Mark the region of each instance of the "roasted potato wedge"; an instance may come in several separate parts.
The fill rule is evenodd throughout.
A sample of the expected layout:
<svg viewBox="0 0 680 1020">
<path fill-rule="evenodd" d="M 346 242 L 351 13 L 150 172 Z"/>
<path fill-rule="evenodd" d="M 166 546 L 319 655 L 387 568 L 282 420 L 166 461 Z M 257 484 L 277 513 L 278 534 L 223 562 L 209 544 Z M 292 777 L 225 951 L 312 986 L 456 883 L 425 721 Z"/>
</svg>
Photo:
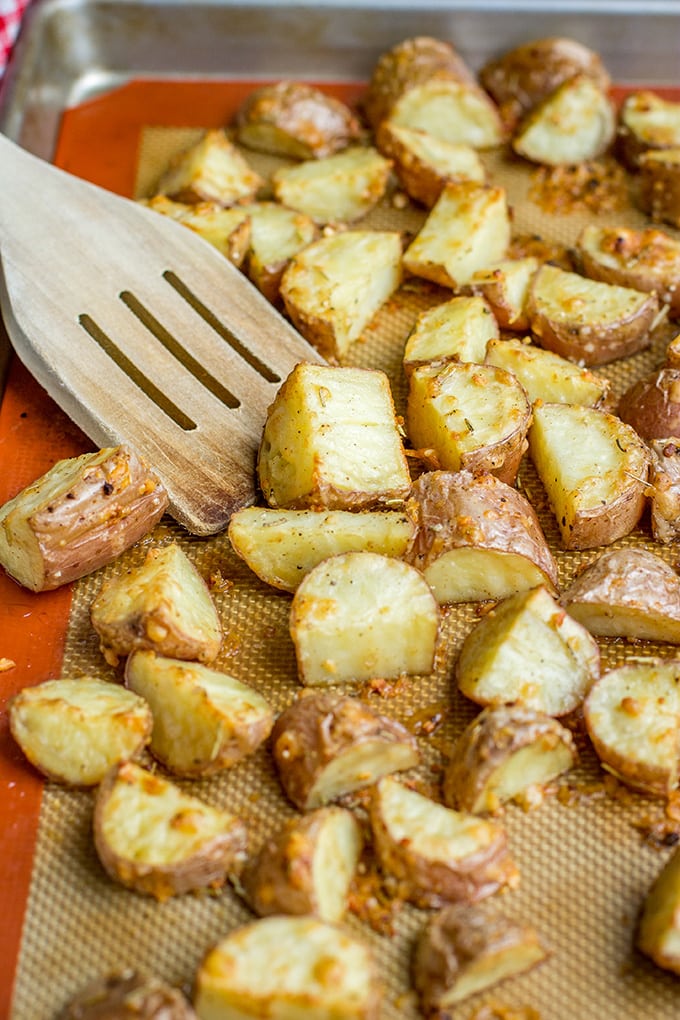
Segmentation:
<svg viewBox="0 0 680 1020">
<path fill-rule="evenodd" d="M 122 445 L 59 461 L 43 475 L 0 508 L 0 563 L 13 579 L 32 591 L 50 590 L 86 575 L 111 561 L 153 529 L 168 505 L 168 495 L 158 477 L 129 447 Z"/>
<path fill-rule="evenodd" d="M 423 131 L 397 125 L 386 119 L 380 124 L 376 137 L 376 145 L 385 156 L 392 160 L 394 173 L 408 196 L 429 208 L 433 206 L 447 183 L 463 179 L 483 184 L 486 180 L 486 169 L 476 149 L 469 145 L 457 144 L 443 140 Z"/>
<path fill-rule="evenodd" d="M 363 510 L 402 506 L 410 490 L 411 479 L 396 418 L 388 377 L 382 371 L 301 363 L 295 367 L 277 393 L 268 413 L 258 457 L 258 472 L 261 489 L 269 505 L 274 508 Z"/>
<path fill-rule="evenodd" d="M 586 627 L 571 616 L 552 597 L 543 586 L 519 593 L 503 601 L 477 623 L 464 640 L 455 667 L 458 687 L 464 695 L 479 704 L 493 706 L 519 704 L 528 709 L 551 716 L 567 715 L 579 707 L 600 672 L 600 654 L 598 646 Z"/>
<path fill-rule="evenodd" d="M 478 184 L 472 181 L 455 181 L 445 186 L 418 234 L 405 251 L 403 258 L 404 268 L 410 273 L 455 290 L 470 283 L 475 273 L 505 258 L 510 240 L 510 222 L 506 194 L 502 187 Z"/>
<path fill-rule="evenodd" d="M 528 113 L 519 124 L 512 136 L 511 145 L 517 154 L 534 163 L 553 166 L 572 165 L 595 159 L 609 148 L 615 136 L 616 120 L 613 104 L 607 92 L 597 80 L 586 74 L 580 74 L 567 79 Z"/>
<path fill-rule="evenodd" d="M 164 195 L 155 195 L 151 198 L 141 202 L 150 209 L 177 221 L 200 236 L 224 255 L 238 268 L 243 268 L 250 247 L 252 230 L 250 215 L 244 210 L 251 207 L 233 206 L 225 207 L 216 202 L 201 202 L 194 204 L 176 202 Z"/>
<path fill-rule="evenodd" d="M 279 202 L 308 216 L 321 225 L 338 222 L 353 223 L 366 215 L 383 198 L 393 163 L 373 147 L 353 146 L 340 153 L 320 159 L 306 161 L 297 165 L 280 167 L 273 175 L 272 184 L 274 195 Z"/>
<path fill-rule="evenodd" d="M 281 278 L 280 292 L 286 311 L 301 334 L 328 360 L 339 362 L 346 355 L 351 344 L 358 340 L 384 304 L 399 286 L 402 278 L 402 243 L 399 233 L 388 231 L 351 230 L 323 237 L 309 245 L 291 259 Z"/>
<path fill-rule="evenodd" d="M 440 1016 L 458 1003 L 511 977 L 527 971 L 547 958 L 548 952 L 532 927 L 518 923 L 490 907 L 488 901 L 476 904 L 453 903 L 429 917 L 417 941 L 413 962 L 413 981 L 424 1014 Z"/>
<path fill-rule="evenodd" d="M 536 346 L 527 337 L 523 339 L 506 338 L 490 340 L 487 346 L 485 361 L 514 374 L 524 388 L 532 405 L 538 400 L 544 403 L 558 403 L 581 404 L 585 406 L 598 407 L 607 401 L 611 386 L 609 380 L 586 369 L 565 358 Z"/>
<path fill-rule="evenodd" d="M 469 472 L 426 472 L 415 482 L 407 509 L 417 529 L 405 558 L 421 570 L 440 603 L 502 599 L 514 593 L 543 584 L 553 593 L 557 589 L 557 567 L 535 512 L 524 496 L 492 475 L 474 476 Z"/>
<path fill-rule="evenodd" d="M 663 150 L 680 146 L 680 102 L 664 98 L 652 91 L 646 89 L 632 91 L 624 98 L 619 112 L 617 138 L 617 153 L 625 164 L 632 170 L 638 169 L 642 155 L 652 150 Z"/>
<path fill-rule="evenodd" d="M 633 427 L 638 434 L 645 439 L 662 439 L 680 434 L 680 369 L 664 365 L 631 385 L 620 398 L 618 409 L 619 417 Z"/>
<path fill-rule="evenodd" d="M 547 784 L 574 766 L 578 757 L 571 732 L 550 715 L 518 703 L 484 708 L 456 740 L 444 776 L 444 797 L 446 805 L 475 814 L 497 814 L 506 802 L 540 793 Z M 537 626 L 536 638 L 544 632 L 545 618 Z"/>
<path fill-rule="evenodd" d="M 593 223 L 588 225 L 581 231 L 576 244 L 577 259 L 584 274 L 593 279 L 646 292 L 656 292 L 660 302 L 669 306 L 669 314 L 674 317 L 680 315 L 680 242 L 659 228 L 648 228 L 637 230 L 624 227 L 612 227 Z"/>
<path fill-rule="evenodd" d="M 250 223 L 250 232 L 247 256 L 247 276 L 271 303 L 280 303 L 280 287 L 282 276 L 292 257 L 318 238 L 319 229 L 311 217 L 274 202 L 257 202 L 240 207 Z"/>
<path fill-rule="evenodd" d="M 268 839 L 256 855 L 248 862 L 240 876 L 239 883 L 250 906 L 260 916 L 279 914 L 312 915 L 331 923 L 339 923 L 347 912 L 349 891 L 358 863 L 363 843 L 360 826 L 350 810 L 337 806 L 329 806 L 317 809 L 304 816 L 290 819 Z"/>
<path fill-rule="evenodd" d="M 146 700 L 153 714 L 153 728 L 149 750 L 172 773 L 179 776 L 196 777 L 211 775 L 238 762 L 255 751 L 270 734 L 274 719 L 273 710 L 265 699 L 252 687 L 226 674 L 200 664 L 158 656 L 153 651 L 139 650 L 129 655 L 125 669 L 126 686 Z"/>
<path fill-rule="evenodd" d="M 345 1020 L 379 1020 L 382 992 L 370 949 L 355 936 L 340 928 L 310 917 L 275 916 L 260 919 L 233 930 L 205 956 L 196 973 L 194 1001 L 196 1011 L 201 1020 L 256 1020 L 265 1016 L 306 1020 L 328 1020 L 341 1017 Z"/>
<path fill-rule="evenodd" d="M 529 452 L 545 490 L 559 528 L 563 546 L 567 549 L 584 549 L 610 544 L 633 530 L 645 509 L 650 457 L 649 450 L 634 430 L 617 417 L 599 409 L 570 404 L 535 404 L 533 411 L 533 422 L 529 431 Z"/>
<path fill-rule="evenodd" d="M 406 418 L 408 435 L 415 448 L 433 450 L 441 468 L 452 472 L 467 470 L 477 474 L 488 473 L 511 485 L 515 482 L 521 460 L 528 447 L 526 436 L 531 422 L 531 405 L 525 390 L 515 375 L 497 366 L 462 362 L 434 362 L 415 369 L 410 376 Z"/>
<path fill-rule="evenodd" d="M 652 455 L 652 463 L 648 493 L 650 509 L 650 520 L 653 536 L 656 541 L 665 544 L 680 540 L 680 440 L 672 437 L 668 439 L 650 440 L 649 445 Z"/>
<path fill-rule="evenodd" d="M 535 275 L 529 293 L 527 310 L 531 329 L 541 346 L 571 360 L 590 367 L 607 363 L 640 351 L 651 344 L 651 331 L 657 324 L 661 313 L 657 296 L 625 287 L 593 280 L 545 263 Z"/>
<path fill-rule="evenodd" d="M 427 309 L 419 314 L 405 345 L 403 363 L 405 372 L 409 377 L 416 367 L 435 361 L 451 360 L 482 363 L 488 342 L 499 337 L 498 324 L 489 306 L 483 298 L 478 296 L 458 296 Z"/>
<path fill-rule="evenodd" d="M 230 873 L 238 874 L 246 858 L 247 832 L 243 821 L 231 812 L 215 809 L 197 798 L 187 795 L 171 782 L 128 761 L 111 769 L 98 788 L 95 800 L 94 819 L 94 843 L 102 865 L 110 878 L 126 887 L 161 901 L 192 891 L 221 887 Z"/>
<path fill-rule="evenodd" d="M 648 150 L 641 155 L 639 163 L 639 188 L 638 192 L 639 204 L 653 222 L 667 223 L 676 228 L 680 227 L 680 147 L 657 150 Z"/>
<path fill-rule="evenodd" d="M 470 283 L 471 290 L 485 299 L 492 310 L 499 326 L 504 329 L 517 332 L 528 329 L 527 300 L 532 281 L 540 265 L 539 259 L 534 256 L 501 260 L 498 264 L 485 267 L 475 272 Z"/>
<path fill-rule="evenodd" d="M 83 676 L 76 679 L 64 678 L 26 687 L 10 699 L 8 713 L 11 733 L 30 762 L 51 780 L 70 786 L 81 787 L 97 785 L 115 764 L 137 757 L 150 740 L 153 722 L 150 707 L 143 698 L 119 685 L 90 676 Z"/>
<path fill-rule="evenodd" d="M 439 606 L 427 582 L 417 569 L 402 560 L 367 551 L 357 551 L 330 557 L 312 569 L 297 588 L 291 605 L 290 632 L 295 648 L 300 681 L 306 686 L 320 686 L 345 683 L 355 684 L 376 678 L 395 679 L 404 676 L 431 673 L 434 664 L 440 618 Z"/>
<path fill-rule="evenodd" d="M 636 946 L 659 966 L 680 975 L 680 849 L 676 849 L 671 855 L 652 884 L 645 898 L 636 933 Z"/>
<path fill-rule="evenodd" d="M 473 903 L 505 887 L 517 885 L 518 873 L 508 851 L 506 831 L 499 823 L 453 810 L 408 787 L 391 776 L 384 776 L 373 788 L 370 809 L 370 820 L 376 853 L 382 869 L 398 879 L 403 896 L 422 908 L 438 907 L 447 902 Z"/>
<path fill-rule="evenodd" d="M 238 149 L 229 139 L 223 130 L 207 130 L 198 141 L 174 157 L 158 183 L 156 192 L 182 203 L 216 202 L 223 206 L 230 206 L 240 202 L 253 200 L 265 182 L 250 166 Z"/>
<path fill-rule="evenodd" d="M 129 967 L 96 979 L 83 988 L 67 1005 L 59 1015 L 59 1020 L 198 1020 L 189 1002 L 180 990 L 167 984 L 154 976 L 145 975 Z"/>
<path fill-rule="evenodd" d="M 638 791 L 657 796 L 666 796 L 678 786 L 680 759 L 680 661 L 657 659 L 630 663 L 607 672 L 593 686 L 584 704 L 584 719 L 589 737 L 604 768 Z"/>
<path fill-rule="evenodd" d="M 327 157 L 358 141 L 361 136 L 361 126 L 356 116 L 346 104 L 309 83 L 284 80 L 252 90 L 236 113 L 236 131 L 238 141 L 249 148 L 270 154 L 304 160 Z"/>
<path fill-rule="evenodd" d="M 372 784 L 388 773 L 409 769 L 418 764 L 420 757 L 416 739 L 402 724 L 380 713 L 360 699 L 328 692 L 320 692 L 300 697 L 277 718 L 272 734 L 272 750 L 282 787 L 292 803 L 302 811 L 312 810 Z"/>
<path fill-rule="evenodd" d="M 511 133 L 516 129 L 520 120 L 535 107 L 558 89 L 563 83 L 577 75 L 584 75 L 592 78 L 604 92 L 611 86 L 610 77 L 599 54 L 576 40 L 565 37 L 554 36 L 533 40 L 515 47 L 483 65 L 479 72 L 480 82 L 497 104 L 506 127 Z"/>
<path fill-rule="evenodd" d="M 404 555 L 413 533 L 413 524 L 405 514 L 396 511 L 294 510 L 248 507 L 236 512 L 230 519 L 228 534 L 233 549 L 263 581 L 276 588 L 294 593 L 304 577 L 321 562 L 331 556 L 353 551 L 368 551 L 398 558 Z"/>
<path fill-rule="evenodd" d="M 99 637 L 101 650 L 110 665 L 117 666 L 120 660 L 136 649 L 149 649 L 170 657 L 210 662 L 217 656 L 222 640 L 221 626 L 217 612 L 205 582 L 180 546 L 173 542 L 166 546 L 150 549 L 142 565 L 104 583 L 90 608 L 90 620 Z"/>
<path fill-rule="evenodd" d="M 628 547 L 603 553 L 581 572 L 564 593 L 561 601 L 571 616 L 578 620 L 594 634 L 601 636 L 643 639 L 680 645 L 680 578 L 674 569 L 656 554 L 642 548 Z"/>
</svg>

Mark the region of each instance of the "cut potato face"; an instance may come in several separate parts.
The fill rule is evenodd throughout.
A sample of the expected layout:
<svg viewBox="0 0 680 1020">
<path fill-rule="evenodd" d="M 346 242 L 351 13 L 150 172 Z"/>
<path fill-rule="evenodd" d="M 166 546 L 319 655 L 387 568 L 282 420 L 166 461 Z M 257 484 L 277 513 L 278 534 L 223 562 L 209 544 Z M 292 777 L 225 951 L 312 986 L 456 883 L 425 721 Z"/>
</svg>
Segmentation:
<svg viewBox="0 0 680 1020">
<path fill-rule="evenodd" d="M 198 142 L 176 156 L 158 183 L 157 192 L 180 202 L 191 203 L 204 202 L 216 202 L 223 206 L 229 206 L 241 201 L 253 200 L 265 181 L 249 166 L 247 161 L 229 139 L 224 131 L 215 129 L 205 132 Z"/>
<path fill-rule="evenodd" d="M 519 125 L 512 138 L 511 145 L 515 152 L 532 162 L 554 166 L 563 164 L 572 165 L 597 158 L 608 148 L 614 138 L 616 121 L 613 105 L 607 93 L 595 79 L 586 74 L 570 77 L 533 109 Z"/>
<path fill-rule="evenodd" d="M 585 366 L 595 366 L 634 354 L 651 344 L 650 331 L 658 323 L 659 303 L 655 294 L 645 294 L 634 289 L 592 280 L 545 263 L 534 277 L 528 299 L 528 313 L 531 330 L 542 347 Z"/>
<path fill-rule="evenodd" d="M 240 206 L 250 225 L 247 267 L 248 276 L 269 301 L 276 304 L 280 299 L 280 285 L 283 274 L 292 257 L 318 238 L 319 231 L 311 217 L 273 202 L 258 202 Z"/>
<path fill-rule="evenodd" d="M 161 900 L 195 890 L 222 887 L 229 873 L 238 873 L 246 857 L 247 835 L 244 823 L 230 812 L 218 810 L 185 793 L 172 783 L 128 761 L 112 769 L 97 790 L 94 817 L 94 843 L 103 867 L 112 879 L 127 887 Z"/>
<path fill-rule="evenodd" d="M 500 145 L 504 140 L 504 131 L 497 108 L 484 91 L 469 82 L 438 78 L 434 78 L 408 90 L 399 98 L 390 111 L 390 121 L 395 125 L 425 132 L 434 137 L 450 143 L 468 145 L 476 149 L 486 149 Z"/>
<path fill-rule="evenodd" d="M 632 169 L 638 168 L 643 154 L 649 150 L 673 148 L 680 146 L 680 103 L 669 99 L 665 99 L 650 90 L 636 90 L 624 98 L 619 115 L 619 127 L 618 150 L 624 162 Z"/>
<path fill-rule="evenodd" d="M 369 552 L 349 552 L 324 560 L 306 576 L 295 593 L 291 607 L 290 632 L 295 647 L 300 681 L 308 686 L 363 682 L 375 678 L 396 679 L 402 676 L 430 673 L 433 668 L 440 617 L 438 604 L 421 573 L 403 561 Z"/>
<path fill-rule="evenodd" d="M 608 672 L 594 685 L 584 704 L 584 718 L 589 736 L 604 768 L 635 789 L 652 795 L 665 796 L 677 787 L 680 762 L 680 661 L 658 659 L 626 665 Z"/>
<path fill-rule="evenodd" d="M 493 814 L 498 812 L 506 802 L 517 798 L 532 790 L 539 790 L 576 763 L 576 750 L 571 732 L 549 715 L 516 703 L 485 708 L 462 733 L 454 745 L 444 778 L 444 797 L 448 806 L 478 814 Z"/>
<path fill-rule="evenodd" d="M 529 451 L 557 521 L 563 545 L 568 549 L 585 549 L 611 543 L 632 531 L 644 511 L 650 455 L 646 446 L 634 430 L 615 416 L 598 409 L 568 404 L 552 404 L 534 405 L 532 426 L 529 431 Z"/>
<path fill-rule="evenodd" d="M 447 183 L 420 231 L 405 251 L 403 260 L 405 269 L 412 274 L 455 289 L 470 283 L 475 273 L 503 259 L 506 254 L 510 240 L 510 223 L 506 195 L 502 188 L 462 181 Z"/>
<path fill-rule="evenodd" d="M 488 902 L 478 904 L 451 904 L 429 918 L 417 942 L 413 967 L 414 985 L 419 994 L 421 1005 L 426 1015 L 447 1009 L 475 994 L 494 986 L 512 976 L 527 971 L 546 959 L 548 953 L 533 928 L 520 924 L 490 908 Z"/>
<path fill-rule="evenodd" d="M 486 301 L 478 296 L 459 296 L 419 313 L 414 327 L 407 340 L 404 352 L 404 370 L 408 376 L 419 366 L 435 361 L 450 360 L 479 363 L 483 361 L 488 342 L 499 337 L 498 324 Z"/>
<path fill-rule="evenodd" d="M 279 914 L 311 914 L 330 923 L 340 922 L 347 911 L 349 891 L 362 848 L 362 839 L 359 824 L 349 810 L 336 806 L 329 806 L 292 819 L 273 835 L 247 865 L 239 879 L 251 908 L 260 916 Z"/>
<path fill-rule="evenodd" d="M 90 614 L 92 624 L 99 636 L 102 653 L 110 664 L 117 665 L 120 659 L 136 649 L 147 649 L 172 657 L 210 662 L 218 655 L 222 637 L 221 624 L 206 584 L 179 545 L 172 543 L 166 546 L 150 550 L 142 566 L 116 578 L 104 585 L 92 604 Z"/>
<path fill-rule="evenodd" d="M 523 340 L 507 338 L 488 341 L 485 361 L 514 374 L 523 386 L 532 405 L 538 400 L 544 403 L 568 403 L 596 407 L 604 403 L 610 391 L 610 384 L 608 380 L 552 352 L 532 345 L 529 338 Z"/>
<path fill-rule="evenodd" d="M 531 408 L 526 392 L 516 377 L 504 369 L 470 362 L 437 362 L 416 368 L 410 377 L 407 410 L 407 430 L 414 448 L 433 450 L 441 467 L 449 471 L 469 470 L 476 474 L 489 473 L 510 485 L 514 482 L 522 458 L 527 448 L 526 436 L 531 420 Z"/>
<path fill-rule="evenodd" d="M 528 295 L 533 278 L 540 265 L 539 260 L 532 255 L 523 258 L 505 259 L 494 265 L 480 269 L 473 276 L 470 285 L 474 292 L 482 296 L 489 304 L 500 327 L 514 331 L 522 331 L 528 329 L 529 321 L 526 308 Z"/>
<path fill-rule="evenodd" d="M 398 427 L 388 378 L 383 372 L 301 363 L 293 370 L 278 392 L 268 414 L 258 458 L 259 482 L 267 502 L 274 508 L 349 509 L 358 510 L 401 506 L 410 489 L 411 479 Z"/>
<path fill-rule="evenodd" d="M 386 188 L 392 164 L 374 148 L 356 146 L 334 155 L 281 168 L 274 173 L 272 181 L 275 198 L 287 207 L 297 210 L 312 218 L 318 224 L 337 222 L 352 223 L 366 215 L 382 197 Z"/>
<path fill-rule="evenodd" d="M 213 774 L 234 764 L 255 751 L 269 735 L 273 724 L 273 712 L 267 701 L 251 687 L 228 675 L 199 664 L 157 656 L 154 652 L 140 650 L 129 656 L 126 665 L 125 676 L 127 687 L 144 698 L 153 712 L 153 730 L 149 750 L 173 774 L 183 776 L 203 776 Z"/>
<path fill-rule="evenodd" d="M 310 917 L 270 917 L 260 919 L 233 931 L 208 953 L 200 965 L 196 976 L 194 1004 L 200 1020 L 244 1020 L 266 1016 L 309 1020 L 379 1020 L 381 994 L 370 950 L 354 936 L 337 927 Z"/>
<path fill-rule="evenodd" d="M 376 852 L 382 868 L 400 880 L 406 897 L 420 907 L 434 907 L 448 901 L 474 902 L 492 894 L 504 886 L 516 884 L 517 872 L 508 852 L 505 830 L 499 824 L 448 808 L 409 788 L 390 776 L 386 776 L 375 785 L 370 810 L 370 818 Z"/>
<path fill-rule="evenodd" d="M 396 232 L 352 230 L 326 236 L 311 244 L 292 258 L 281 279 L 280 292 L 287 312 L 302 335 L 326 358 L 333 361 L 341 360 L 351 344 L 359 339 L 365 329 L 400 284 L 402 248 L 400 235 Z"/>
<path fill-rule="evenodd" d="M 420 756 L 415 738 L 402 724 L 376 711 L 367 703 L 356 698 L 323 692 L 305 695 L 288 707 L 277 719 L 272 734 L 272 751 L 283 789 L 294 805 L 303 811 L 309 811 L 338 799 L 344 795 L 369 786 L 388 773 L 409 769 L 419 764 Z"/>
<path fill-rule="evenodd" d="M 12 734 L 26 756 L 37 769 L 52 780 L 71 786 L 93 786 L 99 783 L 114 764 L 136 757 L 150 740 L 153 721 L 149 705 L 142 697 L 118 685 L 89 676 L 54 680 L 23 689 L 9 701 L 9 723 Z"/>
<path fill-rule="evenodd" d="M 566 715 L 579 707 L 599 673 L 600 657 L 598 645 L 584 626 L 568 615 L 543 587 L 509 597 L 479 622 L 464 640 L 456 665 L 456 677 L 460 691 L 478 704 L 491 706 L 518 704 L 532 710 L 552 716 Z"/>
<path fill-rule="evenodd" d="M 367 551 L 397 558 L 404 556 L 413 533 L 413 524 L 405 514 L 394 511 L 347 511 L 279 510 L 267 508 L 249 507 L 236 512 L 230 519 L 228 533 L 233 549 L 263 581 L 276 588 L 294 592 L 304 577 L 321 562 L 331 556 L 353 551 Z"/>
<path fill-rule="evenodd" d="M 662 968 L 680 975 L 680 850 L 675 850 L 666 863 L 653 883 L 645 899 L 636 935 L 636 943 L 638 948 Z"/>
<path fill-rule="evenodd" d="M 114 559 L 152 529 L 162 516 L 168 504 L 168 495 L 155 473 L 127 446 L 118 446 L 59 461 L 42 476 L 0 508 L 0 564 L 15 581 L 33 591 L 51 590 L 85 575 Z"/>
<path fill-rule="evenodd" d="M 407 560 L 421 570 L 440 603 L 503 599 L 513 593 L 545 584 L 554 593 L 557 583 L 557 568 L 534 510 L 522 494 L 492 475 L 473 476 L 470 472 L 427 472 L 414 483 L 407 510 L 415 525 L 415 534 L 407 554 Z"/>
<path fill-rule="evenodd" d="M 486 170 L 477 152 L 472 146 L 449 142 L 436 137 L 422 130 L 416 130 L 395 124 L 388 119 L 381 123 L 376 136 L 376 143 L 380 151 L 392 160 L 395 173 L 405 192 L 413 199 L 430 208 L 434 205 L 446 183 L 462 179 L 484 184 L 486 177 Z"/>
<path fill-rule="evenodd" d="M 625 548 L 604 553 L 586 568 L 574 581 L 564 594 L 562 600 L 570 615 L 579 620 L 595 635 L 644 639 L 680 645 L 680 578 L 674 569 L 656 554 L 642 548 Z"/>
<path fill-rule="evenodd" d="M 233 262 L 240 269 L 244 264 L 251 241 L 251 218 L 241 205 L 225 207 L 214 201 L 205 201 L 191 204 L 173 201 L 165 195 L 155 195 L 147 200 L 141 200 L 143 204 L 154 211 L 173 219 L 195 232 Z"/>
</svg>

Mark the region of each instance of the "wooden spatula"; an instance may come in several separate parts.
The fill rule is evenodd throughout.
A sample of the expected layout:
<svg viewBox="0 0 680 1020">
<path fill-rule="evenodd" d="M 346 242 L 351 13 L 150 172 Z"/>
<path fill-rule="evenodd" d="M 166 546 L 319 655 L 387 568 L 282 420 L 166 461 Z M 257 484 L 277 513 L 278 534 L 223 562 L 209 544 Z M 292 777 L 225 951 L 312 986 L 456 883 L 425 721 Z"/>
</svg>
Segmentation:
<svg viewBox="0 0 680 1020">
<path fill-rule="evenodd" d="M 0 301 L 7 330 L 19 357 L 50 395 L 99 447 L 127 442 L 149 461 L 169 490 L 171 514 L 194 534 L 205 535 L 224 529 L 233 511 L 255 500 L 255 457 L 267 411 L 277 388 L 297 362 L 323 360 L 228 260 L 190 230 L 133 202 L 56 169 L 0 135 L 0 255 L 2 270 Z"/>
</svg>

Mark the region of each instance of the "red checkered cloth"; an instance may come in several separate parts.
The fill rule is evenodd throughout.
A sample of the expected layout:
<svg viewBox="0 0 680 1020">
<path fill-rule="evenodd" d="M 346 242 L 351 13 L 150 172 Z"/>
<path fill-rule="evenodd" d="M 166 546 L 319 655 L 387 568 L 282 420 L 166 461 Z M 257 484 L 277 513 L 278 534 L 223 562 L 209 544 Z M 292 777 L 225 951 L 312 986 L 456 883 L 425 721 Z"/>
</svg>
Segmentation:
<svg viewBox="0 0 680 1020">
<path fill-rule="evenodd" d="M 3 72 L 20 27 L 21 19 L 30 0 L 0 0 L 0 77 Z"/>
</svg>

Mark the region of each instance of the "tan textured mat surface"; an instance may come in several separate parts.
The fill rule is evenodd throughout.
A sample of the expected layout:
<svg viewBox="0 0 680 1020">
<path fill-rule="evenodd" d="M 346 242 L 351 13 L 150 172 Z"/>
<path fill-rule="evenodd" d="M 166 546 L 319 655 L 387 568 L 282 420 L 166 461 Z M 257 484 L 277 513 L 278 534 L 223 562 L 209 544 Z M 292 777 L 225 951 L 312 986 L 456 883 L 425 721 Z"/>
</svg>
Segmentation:
<svg viewBox="0 0 680 1020">
<path fill-rule="evenodd" d="M 670 852 L 647 844 L 635 823 L 651 812 L 661 815 L 662 807 L 613 787 L 606 794 L 595 758 L 584 744 L 581 766 L 568 780 L 571 796 L 551 796 L 531 812 L 513 805 L 505 813 L 512 851 L 522 876 L 519 888 L 499 898 L 503 910 L 535 925 L 552 950 L 551 958 L 539 968 L 455 1009 L 454 1020 L 470 1020 L 485 1003 L 533 1007 L 543 1020 L 667 1020 L 680 1016 L 680 984 L 631 949 L 635 917 L 647 888 Z M 120 965 L 138 965 L 188 989 L 201 956 L 221 935 L 253 916 L 229 887 L 216 895 L 186 896 L 160 904 L 110 883 L 95 856 L 91 835 L 91 792 L 67 792 L 49 783 L 45 790 L 33 878 L 17 983 L 13 1020 L 48 1020 L 90 978 Z M 114 673 L 104 664 L 88 619 L 89 604 L 106 576 L 142 561 L 147 547 L 178 539 L 205 578 L 226 579 L 212 587 L 224 626 L 225 642 L 215 666 L 257 687 L 279 711 L 298 693 L 293 645 L 288 634 L 289 596 L 266 589 L 232 553 L 225 535 L 208 540 L 191 539 L 166 522 L 117 563 L 77 584 L 67 641 L 63 675 L 91 672 L 114 679 Z M 412 679 L 379 704 L 384 711 L 407 722 L 419 710 L 447 705 L 444 722 L 431 738 L 420 738 L 424 756 L 423 776 L 436 781 L 446 746 L 474 714 L 474 708 L 454 689 L 452 668 L 460 642 L 476 618 L 476 606 L 459 606 L 445 611 L 438 668 L 434 676 Z M 249 760 L 210 780 L 182 784 L 215 805 L 228 807 L 245 817 L 255 846 L 293 810 L 281 794 L 266 747 Z M 417 311 L 446 293 L 407 285 L 380 315 L 351 353 L 351 363 L 381 367 L 392 376 L 397 407 L 402 411 L 405 391 L 400 369 L 404 342 Z M 397 914 L 395 935 L 383 937 L 353 916 L 347 922 L 374 946 L 386 986 L 384 1020 L 418 1016 L 408 983 L 410 948 L 426 914 L 406 906 Z M 526 198 L 529 171 L 489 158 L 494 179 L 507 187 L 515 210 L 515 231 L 532 232 L 567 243 L 574 239 L 582 218 L 548 216 Z M 140 152 L 138 195 L 147 194 L 168 155 L 195 136 L 190 132 L 149 127 Z M 555 526 L 541 501 L 539 483 L 528 464 L 520 477 L 526 490 L 537 497 L 542 524 L 558 559 L 563 586 L 594 553 L 568 554 L 559 551 Z M 655 349 L 604 370 L 618 389 L 656 364 L 664 343 L 661 338 Z M 672 649 L 602 641 L 603 668 L 640 654 L 672 653 Z M 424 214 L 416 209 L 397 211 L 388 201 L 366 223 L 416 229 Z M 648 545 L 673 563 L 677 552 L 656 548 L 645 526 L 627 541 Z M 642 223 L 640 217 L 613 213 L 605 217 L 612 222 Z M 248 155 L 261 172 L 271 168 L 267 160 Z"/>
</svg>

